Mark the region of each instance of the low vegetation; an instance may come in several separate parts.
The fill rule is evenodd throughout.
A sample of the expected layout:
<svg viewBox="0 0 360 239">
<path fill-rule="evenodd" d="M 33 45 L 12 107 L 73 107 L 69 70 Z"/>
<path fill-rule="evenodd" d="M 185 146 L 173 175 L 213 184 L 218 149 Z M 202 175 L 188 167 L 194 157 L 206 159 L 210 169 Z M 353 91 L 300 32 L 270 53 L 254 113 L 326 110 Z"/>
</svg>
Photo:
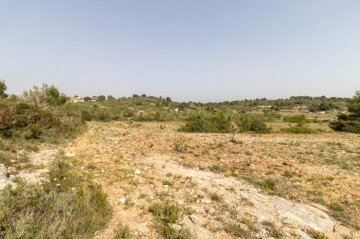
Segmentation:
<svg viewBox="0 0 360 239">
<path fill-rule="evenodd" d="M 348 100 L 346 104 L 348 110 L 348 114 L 344 113 L 338 115 L 338 121 L 332 122 L 330 122 L 330 126 L 333 130 L 337 131 L 341 131 L 355 133 L 360 133 L 360 91 L 357 91 L 355 95 L 352 99 Z"/>
<path fill-rule="evenodd" d="M 154 216 L 156 220 L 158 230 L 162 236 L 166 239 L 193 239 L 195 238 L 188 229 L 183 227 L 177 228 L 176 226 L 180 218 L 180 210 L 179 206 L 175 203 L 168 201 L 161 202 L 155 203 L 150 206 L 149 210 Z"/>
<path fill-rule="evenodd" d="M 81 177 L 65 159 L 57 159 L 50 168 L 47 180 L 39 185 L 29 185 L 25 182 L 20 182 L 14 187 L 8 186 L 0 192 L 0 237 L 9 239 L 12 238 L 91 238 L 97 230 L 101 229 L 108 221 L 111 216 L 112 210 L 107 201 L 107 197 L 98 185 Z"/>
</svg>

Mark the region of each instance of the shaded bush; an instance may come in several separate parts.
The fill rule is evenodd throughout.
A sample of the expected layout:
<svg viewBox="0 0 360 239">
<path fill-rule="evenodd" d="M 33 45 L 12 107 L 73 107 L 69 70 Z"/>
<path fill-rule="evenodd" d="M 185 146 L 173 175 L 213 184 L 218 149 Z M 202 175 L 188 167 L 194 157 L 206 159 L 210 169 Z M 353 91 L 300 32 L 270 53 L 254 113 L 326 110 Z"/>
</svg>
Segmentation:
<svg viewBox="0 0 360 239">
<path fill-rule="evenodd" d="M 329 123 L 329 127 L 336 131 L 340 131 L 347 132 L 356 133 L 360 134 L 360 121 L 350 120 L 337 120 L 339 121 L 331 122 Z"/>
<path fill-rule="evenodd" d="M 338 121 L 332 122 L 329 123 L 329 127 L 336 131 L 341 131 L 355 133 L 360 133 L 360 91 L 357 91 L 355 95 L 352 99 L 348 101 L 346 105 L 348 109 L 349 114 L 339 114 L 338 117 Z"/>
</svg>

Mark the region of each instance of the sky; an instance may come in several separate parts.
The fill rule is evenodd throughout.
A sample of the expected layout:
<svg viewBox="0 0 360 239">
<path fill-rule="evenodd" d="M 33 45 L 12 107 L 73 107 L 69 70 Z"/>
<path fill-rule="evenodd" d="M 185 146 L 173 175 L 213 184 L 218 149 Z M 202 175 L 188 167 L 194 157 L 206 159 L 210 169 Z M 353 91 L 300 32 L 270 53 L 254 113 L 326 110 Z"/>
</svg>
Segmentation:
<svg viewBox="0 0 360 239">
<path fill-rule="evenodd" d="M 5 80 L 9 93 L 20 94 L 36 85 L 52 84 L 69 96 L 111 95 L 116 97 L 129 96 L 135 93 L 167 97 L 177 101 L 199 101 L 203 102 L 263 98 L 275 99 L 301 95 L 351 97 L 360 86 L 360 1 L 356 0 L 194 0 L 24 0 L 0 0 L 0 79 Z"/>
</svg>

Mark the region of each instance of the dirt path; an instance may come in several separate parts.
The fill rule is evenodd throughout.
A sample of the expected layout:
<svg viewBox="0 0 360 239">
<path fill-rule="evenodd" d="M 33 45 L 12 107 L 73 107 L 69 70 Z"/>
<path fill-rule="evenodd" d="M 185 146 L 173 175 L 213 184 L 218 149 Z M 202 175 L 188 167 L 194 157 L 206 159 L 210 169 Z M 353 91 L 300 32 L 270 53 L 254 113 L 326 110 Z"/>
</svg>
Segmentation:
<svg viewBox="0 0 360 239">
<path fill-rule="evenodd" d="M 326 213 L 327 209 L 319 205 L 315 207 L 307 204 L 296 203 L 279 197 L 265 194 L 260 190 L 245 182 L 232 177 L 185 167 L 179 165 L 179 158 L 161 151 L 154 152 L 154 146 L 145 144 L 149 138 L 156 140 L 157 135 L 136 135 L 138 125 L 91 123 L 87 132 L 73 142 L 65 149 L 66 155 L 80 159 L 82 164 L 81 171 L 102 185 L 109 196 L 109 200 L 114 209 L 114 215 L 107 228 L 97 233 L 95 239 L 108 239 L 113 238 L 115 229 L 119 223 L 128 224 L 136 238 L 159 238 L 153 217 L 149 210 L 151 204 L 158 201 L 170 200 L 177 203 L 180 207 L 182 212 L 181 219 L 174 227 L 179 228 L 188 228 L 198 238 L 314 238 L 322 233 L 329 238 L 342 238 L 346 235 L 350 238 L 360 238 L 360 234 L 347 228 L 332 218 Z"/>
</svg>

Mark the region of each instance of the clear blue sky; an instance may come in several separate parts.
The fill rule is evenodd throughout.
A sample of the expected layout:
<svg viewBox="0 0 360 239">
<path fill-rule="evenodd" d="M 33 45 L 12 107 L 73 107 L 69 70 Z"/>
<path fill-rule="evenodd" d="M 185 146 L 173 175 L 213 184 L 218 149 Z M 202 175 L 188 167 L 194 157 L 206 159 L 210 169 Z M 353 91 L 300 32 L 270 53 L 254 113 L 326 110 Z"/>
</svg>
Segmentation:
<svg viewBox="0 0 360 239">
<path fill-rule="evenodd" d="M 246 0 L 113 0 L 30 0 L 0 0 L 0 79 L 4 79 L 8 86 L 8 93 L 20 94 L 24 90 L 43 83 L 53 84 L 69 96 L 77 94 L 83 96 L 101 95 L 129 96 L 134 93 L 161 96 L 170 96 L 173 100 L 196 101 L 218 101 L 251 98 L 282 98 L 294 95 L 329 96 L 353 96 L 356 90 L 360 90 L 360 1 L 356 0 Z"/>
</svg>

